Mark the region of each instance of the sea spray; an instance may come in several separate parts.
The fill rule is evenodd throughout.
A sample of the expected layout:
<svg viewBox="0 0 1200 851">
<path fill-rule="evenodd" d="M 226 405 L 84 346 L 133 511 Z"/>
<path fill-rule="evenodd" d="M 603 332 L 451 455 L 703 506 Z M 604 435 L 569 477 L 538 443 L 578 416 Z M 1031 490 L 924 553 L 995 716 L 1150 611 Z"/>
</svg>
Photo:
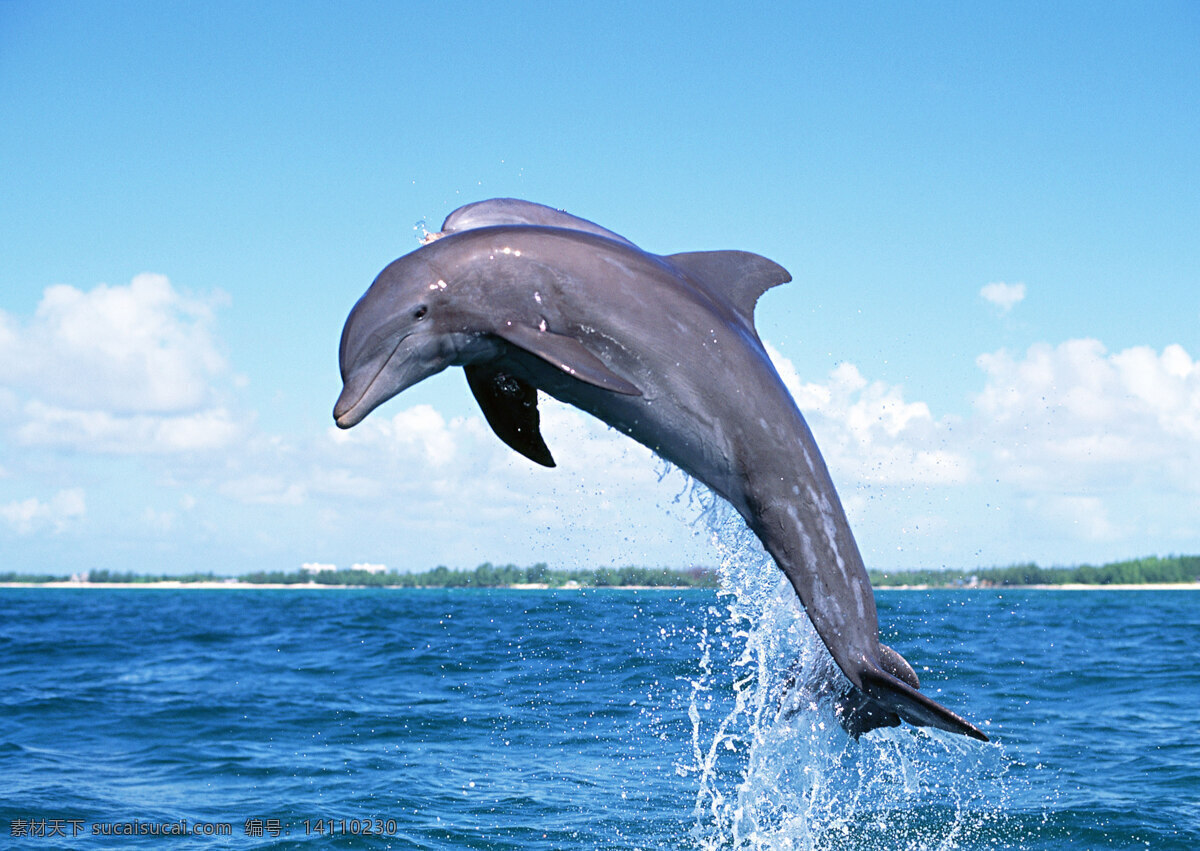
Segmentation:
<svg viewBox="0 0 1200 851">
<path fill-rule="evenodd" d="M 689 680 L 690 758 L 676 770 L 696 778 L 691 839 L 701 849 L 925 849 L 1020 848 L 1022 839 L 1006 828 L 1005 810 L 1009 796 L 1008 762 L 1000 744 L 985 745 L 946 733 L 909 727 L 875 730 L 855 740 L 838 724 L 833 697 L 848 685 L 796 600 L 793 590 L 737 514 L 723 501 L 699 486 L 684 489 L 679 499 L 699 508 L 699 524 L 707 530 L 720 560 L 721 592 L 696 634 L 699 658 L 694 677 Z"/>
</svg>

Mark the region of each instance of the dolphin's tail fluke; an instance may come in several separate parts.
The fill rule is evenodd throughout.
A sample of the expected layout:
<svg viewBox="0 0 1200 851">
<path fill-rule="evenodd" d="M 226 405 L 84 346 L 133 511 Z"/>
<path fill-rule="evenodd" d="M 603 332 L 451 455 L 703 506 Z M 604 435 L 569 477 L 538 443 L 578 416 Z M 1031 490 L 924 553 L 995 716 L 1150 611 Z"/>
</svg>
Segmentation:
<svg viewBox="0 0 1200 851">
<path fill-rule="evenodd" d="M 879 644 L 878 662 L 863 661 L 853 668 L 862 686 L 856 686 L 846 678 L 838 677 L 807 686 L 816 689 L 810 695 L 832 698 L 834 711 L 842 727 L 855 738 L 874 729 L 900 726 L 904 721 L 916 726 L 934 727 L 982 741 L 988 741 L 986 734 L 958 715 L 920 692 L 917 675 L 900 654 L 885 645 Z M 796 687 L 802 679 L 798 668 L 785 682 L 785 693 Z M 809 701 L 801 700 L 798 705 L 807 705 Z"/>
<path fill-rule="evenodd" d="M 878 666 L 867 663 L 858 672 L 862 688 L 854 688 L 838 702 L 838 714 L 845 728 L 855 736 L 879 727 L 897 726 L 902 720 L 917 726 L 929 726 L 968 736 L 981 741 L 988 741 L 988 737 L 979 729 L 955 713 L 923 694 L 908 682 Z M 891 651 L 898 658 L 903 658 Z"/>
</svg>

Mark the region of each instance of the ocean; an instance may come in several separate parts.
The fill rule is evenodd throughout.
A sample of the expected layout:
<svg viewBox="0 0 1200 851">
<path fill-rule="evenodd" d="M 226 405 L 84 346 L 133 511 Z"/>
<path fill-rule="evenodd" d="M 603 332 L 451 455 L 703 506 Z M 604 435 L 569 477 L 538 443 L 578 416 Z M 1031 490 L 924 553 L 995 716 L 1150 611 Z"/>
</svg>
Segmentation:
<svg viewBox="0 0 1200 851">
<path fill-rule="evenodd" d="M 1197 849 L 1200 841 L 1200 595 L 1186 591 L 907 590 L 877 592 L 883 636 L 916 666 L 925 691 L 983 727 L 991 743 L 903 726 L 851 739 L 838 727 L 818 686 L 831 672 L 828 656 L 771 569 L 762 569 L 734 593 L 700 590 L 208 590 L 0 588 L 0 846 L 13 848 L 780 849 Z"/>
</svg>

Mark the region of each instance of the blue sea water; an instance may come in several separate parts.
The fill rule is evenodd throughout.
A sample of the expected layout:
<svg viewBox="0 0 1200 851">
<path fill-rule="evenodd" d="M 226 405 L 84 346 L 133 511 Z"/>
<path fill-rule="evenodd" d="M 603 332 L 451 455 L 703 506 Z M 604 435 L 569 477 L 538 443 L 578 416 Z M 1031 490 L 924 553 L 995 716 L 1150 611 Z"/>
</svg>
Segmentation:
<svg viewBox="0 0 1200 851">
<path fill-rule="evenodd" d="M 873 732 L 855 742 L 839 729 L 815 687 L 830 665 L 803 616 L 773 578 L 762 578 L 751 595 L 702 591 L 0 589 L 0 847 L 20 848 L 937 849 L 1200 849 L 1200 594 L 1183 591 L 882 591 L 877 594 L 885 639 L 914 663 L 929 694 L 984 726 L 992 743 L 907 727 Z M 108 831 L 182 829 L 222 835 L 108 835 Z"/>
</svg>

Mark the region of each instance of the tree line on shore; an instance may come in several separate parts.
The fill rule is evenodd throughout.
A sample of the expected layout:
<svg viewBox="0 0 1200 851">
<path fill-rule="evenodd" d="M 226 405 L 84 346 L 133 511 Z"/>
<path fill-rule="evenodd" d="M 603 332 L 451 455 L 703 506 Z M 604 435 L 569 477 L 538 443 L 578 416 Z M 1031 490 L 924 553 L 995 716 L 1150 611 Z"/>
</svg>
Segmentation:
<svg viewBox="0 0 1200 851">
<path fill-rule="evenodd" d="M 1034 563 L 970 570 L 948 569 L 881 572 L 871 571 L 871 581 L 877 587 L 924 585 L 939 587 L 971 586 L 1000 587 L 1077 584 L 1102 586 L 1109 585 L 1176 584 L 1200 582 L 1200 555 L 1171 556 L 1149 557 L 1113 562 L 1098 566 L 1086 564 L 1072 567 L 1040 567 Z"/>
<path fill-rule="evenodd" d="M 719 578 L 715 572 L 705 568 L 689 568 L 684 570 L 632 566 L 610 568 L 560 570 L 541 563 L 526 567 L 485 563 L 472 570 L 456 570 L 441 566 L 422 572 L 372 572 L 350 569 L 312 573 L 297 571 L 291 573 L 275 572 L 255 572 L 239 577 L 242 582 L 269 584 L 289 584 L 304 583 L 390 587 L 486 588 L 527 585 L 555 587 L 573 586 L 586 587 L 719 587 Z"/>
<path fill-rule="evenodd" d="M 359 569 L 311 571 L 257 571 L 230 578 L 210 572 L 175 575 L 153 575 L 103 569 L 89 571 L 85 576 L 89 584 L 176 582 L 234 582 L 251 584 L 434 588 L 487 588 L 529 585 L 555 588 L 570 587 L 596 588 L 615 587 L 721 587 L 717 570 L 701 567 L 679 569 L 630 566 L 613 568 L 555 570 L 542 562 L 526 567 L 485 563 L 471 570 L 457 570 L 442 566 L 422 572 L 374 571 Z M 1086 564 L 1072 567 L 1041 567 L 1033 563 L 1001 567 L 965 570 L 951 568 L 870 572 L 871 583 L 877 587 L 925 585 L 932 587 L 1003 587 L 1076 584 L 1094 585 L 1173 584 L 1200 582 L 1200 555 L 1184 556 L 1171 555 L 1114 562 L 1098 566 Z M 68 580 L 66 576 L 0 572 L 0 582 L 39 584 Z"/>
</svg>

